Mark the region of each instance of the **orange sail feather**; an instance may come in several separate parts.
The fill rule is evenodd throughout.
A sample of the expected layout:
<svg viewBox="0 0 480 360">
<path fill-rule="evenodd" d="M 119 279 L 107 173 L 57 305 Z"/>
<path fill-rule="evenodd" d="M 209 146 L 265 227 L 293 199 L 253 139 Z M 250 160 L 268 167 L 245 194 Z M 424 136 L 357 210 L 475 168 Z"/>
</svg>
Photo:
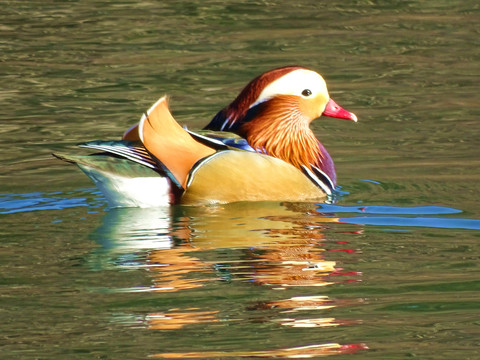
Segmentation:
<svg viewBox="0 0 480 360">
<path fill-rule="evenodd" d="M 142 118 L 139 125 L 139 132 L 140 138 L 146 149 L 170 171 L 180 185 L 185 189 L 188 175 L 196 162 L 203 158 L 215 153 L 215 150 L 197 141 L 184 129 L 178 124 L 169 111 L 166 97 L 161 97 L 149 110 Z"/>
</svg>

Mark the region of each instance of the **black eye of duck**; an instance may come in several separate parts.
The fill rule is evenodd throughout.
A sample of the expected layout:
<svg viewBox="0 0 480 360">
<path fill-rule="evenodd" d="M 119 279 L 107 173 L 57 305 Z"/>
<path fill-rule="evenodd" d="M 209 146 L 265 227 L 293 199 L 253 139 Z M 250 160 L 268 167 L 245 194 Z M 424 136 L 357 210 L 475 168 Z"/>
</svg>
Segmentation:
<svg viewBox="0 0 480 360">
<path fill-rule="evenodd" d="M 310 96 L 312 93 L 310 89 L 305 89 L 302 91 L 302 95 L 306 97 Z"/>
</svg>

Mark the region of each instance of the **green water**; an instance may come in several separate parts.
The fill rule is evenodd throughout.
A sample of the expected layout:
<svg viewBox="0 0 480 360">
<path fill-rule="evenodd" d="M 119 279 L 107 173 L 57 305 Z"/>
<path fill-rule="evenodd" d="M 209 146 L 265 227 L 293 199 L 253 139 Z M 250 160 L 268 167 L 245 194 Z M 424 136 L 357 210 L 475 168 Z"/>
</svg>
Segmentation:
<svg viewBox="0 0 480 360">
<path fill-rule="evenodd" d="M 4 1 L 0 10 L 0 101 L 1 106 L 0 231 L 0 359 L 145 359 L 150 357 L 218 359 L 320 357 L 370 359 L 480 359 L 480 212 L 478 204 L 480 186 L 479 3 L 468 1 L 250 1 L 173 1 L 165 2 L 143 1 Z M 167 209 L 108 209 L 105 200 L 81 172 L 51 157 L 50 152 L 76 151 L 75 143 L 97 139 L 116 139 L 158 98 L 168 93 L 175 118 L 192 128 L 200 128 L 250 80 L 264 70 L 297 63 L 322 73 L 336 102 L 359 117 L 359 124 L 323 117 L 311 125 L 336 162 L 341 194 L 336 204 L 259 203 L 200 208 L 174 207 Z"/>
</svg>

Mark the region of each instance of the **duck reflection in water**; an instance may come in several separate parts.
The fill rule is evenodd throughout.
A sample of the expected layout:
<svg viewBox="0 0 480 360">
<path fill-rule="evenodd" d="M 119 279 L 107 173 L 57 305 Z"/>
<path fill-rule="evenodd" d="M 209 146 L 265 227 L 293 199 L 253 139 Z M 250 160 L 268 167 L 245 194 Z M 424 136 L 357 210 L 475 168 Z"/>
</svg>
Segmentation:
<svg viewBox="0 0 480 360">
<path fill-rule="evenodd" d="M 274 290 L 298 289 L 297 295 L 308 290 L 310 294 L 277 299 L 277 292 L 267 300 L 244 303 L 244 318 L 236 321 L 268 321 L 282 326 L 298 328 L 327 327 L 345 325 L 353 322 L 327 317 L 311 316 L 312 312 L 319 312 L 336 307 L 341 302 L 323 295 L 312 289 L 337 283 L 342 271 L 334 261 L 325 259 L 324 239 L 323 229 L 338 219 L 317 213 L 315 203 L 266 203 L 241 203 L 208 207 L 179 207 L 156 209 L 115 209 L 107 213 L 102 227 L 97 230 L 96 236 L 107 251 L 107 256 L 117 258 L 112 262 L 119 266 L 145 268 L 151 280 L 151 286 L 135 286 L 121 291 L 173 293 L 185 292 L 185 296 L 193 289 L 221 282 L 245 282 Z M 219 308 L 206 307 L 192 300 L 190 306 L 174 307 L 151 312 L 143 317 L 145 327 L 154 330 L 174 330 L 195 324 L 233 321 Z M 320 344 L 315 347 L 300 347 L 296 350 L 288 350 L 291 355 L 299 356 L 312 352 L 317 355 L 335 354 L 353 351 L 354 345 Z M 269 351 L 264 352 L 266 357 L 282 357 L 281 353 L 287 349 L 277 349 L 269 355 Z M 216 357 L 215 353 L 190 353 L 190 357 Z M 247 351 L 244 355 L 237 353 L 225 354 L 221 356 L 260 356 Z M 162 353 L 162 357 L 176 357 L 173 353 Z M 308 318 L 299 317 L 298 312 L 308 313 Z M 188 353 L 178 353 L 178 357 L 189 357 Z M 120 259 L 128 259 L 128 264 L 123 263 Z"/>
</svg>

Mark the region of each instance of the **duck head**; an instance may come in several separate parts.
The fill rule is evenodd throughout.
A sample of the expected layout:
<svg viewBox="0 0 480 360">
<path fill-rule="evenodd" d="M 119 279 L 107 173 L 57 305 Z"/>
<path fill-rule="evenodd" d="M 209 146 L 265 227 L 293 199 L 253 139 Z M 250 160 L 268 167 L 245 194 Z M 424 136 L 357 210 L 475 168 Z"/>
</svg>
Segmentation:
<svg viewBox="0 0 480 360">
<path fill-rule="evenodd" d="M 235 100 L 215 116 L 205 129 L 228 131 L 234 132 L 244 137 L 254 149 L 282 159 L 299 168 L 303 165 L 309 168 L 316 166 L 325 172 L 335 182 L 335 172 L 333 162 L 325 148 L 316 138 L 309 126 L 312 121 L 321 116 L 326 116 L 349 120 L 356 122 L 357 118 L 354 114 L 345 110 L 333 101 L 329 96 L 325 80 L 317 72 L 298 66 L 288 66 L 269 71 L 252 80 L 241 92 Z"/>
</svg>

